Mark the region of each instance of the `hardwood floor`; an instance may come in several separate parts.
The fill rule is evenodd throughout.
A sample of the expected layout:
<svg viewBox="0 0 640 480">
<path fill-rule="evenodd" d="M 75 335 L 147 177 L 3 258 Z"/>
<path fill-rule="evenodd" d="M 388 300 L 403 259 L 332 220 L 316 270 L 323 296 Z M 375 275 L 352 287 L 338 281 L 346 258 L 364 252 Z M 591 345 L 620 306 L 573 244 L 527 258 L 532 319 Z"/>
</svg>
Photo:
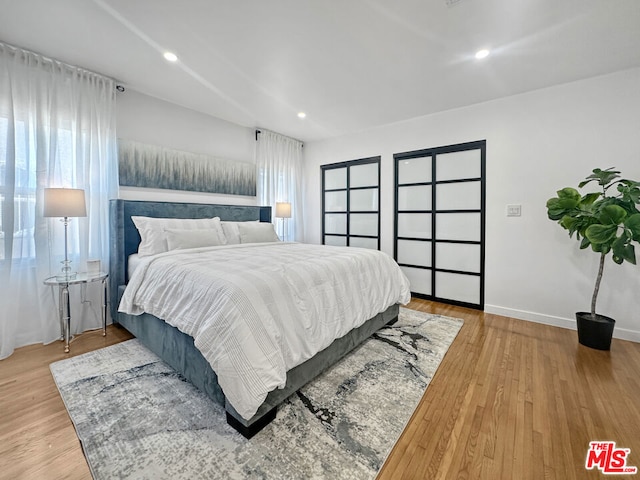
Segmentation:
<svg viewBox="0 0 640 480">
<path fill-rule="evenodd" d="M 467 309 L 414 299 L 410 308 L 464 319 L 465 323 L 444 359 L 402 436 L 389 456 L 377 479 L 576 479 L 603 478 L 597 471 L 585 471 L 584 464 L 589 440 L 612 440 L 620 447 L 631 448 L 627 465 L 640 466 L 640 344 L 614 340 L 611 352 L 601 352 L 577 345 L 576 332 L 488 314 Z M 19 349 L 10 357 L 0 362 L 0 479 L 91 479 L 90 474 L 75 432 L 49 371 L 49 363 L 66 357 L 59 342 L 44 346 L 30 346 Z M 78 336 L 71 344 L 71 356 L 123 341 L 131 337 L 124 330 L 110 325 L 106 339 L 97 331 Z"/>
<path fill-rule="evenodd" d="M 129 339 L 131 335 L 122 328 L 109 326 L 105 338 L 100 330 L 87 332 L 73 339 L 70 353 L 65 355 L 62 342 L 54 342 L 48 345 L 33 345 L 17 349 L 12 356 L 0 361 L 0 479 L 50 480 L 55 479 L 92 479 L 73 426 L 49 370 L 49 364 L 56 361 L 110 345 Z"/>
<path fill-rule="evenodd" d="M 640 344 L 614 339 L 610 353 L 594 350 L 578 345 L 576 332 L 420 300 L 413 300 L 409 306 L 413 309 L 465 319 L 465 323 L 441 364 L 412 418 L 379 475 L 377 480 L 398 479 L 586 479 L 604 477 L 596 470 L 586 471 L 585 462 L 589 442 L 597 440 L 615 441 L 618 447 L 631 448 L 627 464 L 640 467 Z"/>
</svg>

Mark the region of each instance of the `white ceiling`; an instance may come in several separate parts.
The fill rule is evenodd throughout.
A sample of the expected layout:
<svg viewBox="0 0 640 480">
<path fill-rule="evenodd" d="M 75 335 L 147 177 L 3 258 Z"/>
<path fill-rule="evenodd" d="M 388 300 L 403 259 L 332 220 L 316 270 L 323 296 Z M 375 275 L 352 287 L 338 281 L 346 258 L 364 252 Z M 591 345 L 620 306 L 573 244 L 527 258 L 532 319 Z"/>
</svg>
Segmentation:
<svg viewBox="0 0 640 480">
<path fill-rule="evenodd" d="M 640 0 L 375 0 L 0 0 L 0 40 L 111 76 L 125 87 L 248 127 L 264 127 L 308 142 L 588 77 L 640 66 Z M 475 50 L 489 47 L 493 53 L 482 62 L 474 58 Z M 160 54 L 169 49 L 180 57 L 178 62 L 170 65 Z M 305 120 L 296 118 L 299 110 L 308 113 Z"/>
</svg>

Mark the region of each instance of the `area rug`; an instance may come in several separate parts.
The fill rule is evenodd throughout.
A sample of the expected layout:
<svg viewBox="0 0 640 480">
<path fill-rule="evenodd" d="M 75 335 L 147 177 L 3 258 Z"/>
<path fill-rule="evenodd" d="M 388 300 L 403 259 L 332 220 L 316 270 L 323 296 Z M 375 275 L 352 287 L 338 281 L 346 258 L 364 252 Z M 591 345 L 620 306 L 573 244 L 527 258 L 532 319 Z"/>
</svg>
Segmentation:
<svg viewBox="0 0 640 480">
<path fill-rule="evenodd" d="M 279 409 L 276 419 L 249 441 L 227 425 L 223 408 L 216 404 L 135 339 L 51 364 L 51 371 L 77 432 L 94 479 L 332 479 L 373 479 L 406 425 L 446 352 L 462 325 L 462 320 L 426 314 L 402 308 L 397 324 L 382 329 L 329 370 L 293 395 Z"/>
</svg>

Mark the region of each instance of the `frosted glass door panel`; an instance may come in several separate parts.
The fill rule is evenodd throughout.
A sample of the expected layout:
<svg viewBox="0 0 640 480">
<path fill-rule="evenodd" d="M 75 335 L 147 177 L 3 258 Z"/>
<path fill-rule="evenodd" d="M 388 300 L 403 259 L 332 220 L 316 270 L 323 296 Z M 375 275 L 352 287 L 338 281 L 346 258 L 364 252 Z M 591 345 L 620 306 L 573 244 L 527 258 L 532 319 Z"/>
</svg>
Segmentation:
<svg viewBox="0 0 640 480">
<path fill-rule="evenodd" d="M 431 214 L 415 213 L 403 213 L 398 215 L 398 237 L 421 238 L 431 238 Z"/>
<path fill-rule="evenodd" d="M 405 264 L 429 267 L 431 266 L 431 242 L 404 240 L 398 240 L 397 247 L 398 263 Z"/>
<path fill-rule="evenodd" d="M 445 299 L 474 304 L 480 304 L 480 276 L 473 276 L 443 272 L 436 272 L 436 287 L 435 296 Z"/>
<path fill-rule="evenodd" d="M 325 190 L 338 189 L 343 189 L 347 187 L 347 168 L 346 167 L 342 168 L 330 169 L 325 170 L 325 184 L 324 186 Z"/>
<path fill-rule="evenodd" d="M 325 238 L 325 245 L 340 246 L 346 246 L 346 237 L 343 237 L 326 235 Z"/>
<path fill-rule="evenodd" d="M 372 186 L 377 187 L 379 183 L 378 180 L 378 163 L 371 163 L 367 164 L 350 166 L 350 188 L 359 187 L 365 187 Z"/>
<path fill-rule="evenodd" d="M 475 149 L 463 151 L 436 155 L 436 180 L 438 181 L 481 177 L 481 149 Z"/>
<path fill-rule="evenodd" d="M 432 295 L 431 286 L 431 270 L 407 267 L 400 267 L 403 272 L 407 277 L 410 283 L 410 291 L 416 293 L 428 295 Z"/>
<path fill-rule="evenodd" d="M 458 183 L 438 184 L 436 190 L 436 205 L 437 210 L 449 210 L 472 209 L 480 210 L 481 206 L 481 184 L 478 180 L 477 182 L 466 182 Z"/>
<path fill-rule="evenodd" d="M 398 210 L 431 210 L 432 200 L 431 202 L 432 188 L 429 184 L 422 186 L 418 186 L 398 187 Z"/>
<path fill-rule="evenodd" d="M 325 234 L 346 234 L 347 216 L 346 214 L 325 214 Z"/>
<path fill-rule="evenodd" d="M 378 188 L 374 189 L 352 190 L 350 192 L 350 211 L 378 211 Z"/>
<path fill-rule="evenodd" d="M 458 240 L 481 241 L 481 213 L 441 213 L 436 216 L 436 238 L 440 240 Z"/>
<path fill-rule="evenodd" d="M 409 159 L 400 161 L 398 165 L 398 184 L 400 185 L 405 184 L 431 182 L 432 180 L 432 162 L 431 157 L 423 157 L 421 158 Z"/>
<path fill-rule="evenodd" d="M 325 211 L 329 212 L 342 211 L 347 211 L 347 191 L 340 191 L 338 192 L 325 192 Z"/>
<path fill-rule="evenodd" d="M 378 213 L 374 214 L 350 214 L 350 235 L 361 235 L 378 236 Z"/>
<path fill-rule="evenodd" d="M 377 238 L 369 238 L 351 237 L 349 242 L 351 247 L 356 247 L 372 249 L 374 250 L 378 248 L 378 242 Z"/>
<path fill-rule="evenodd" d="M 441 269 L 453 270 L 476 273 L 480 273 L 480 245 L 468 244 L 440 243 L 436 243 L 436 268 Z"/>
</svg>

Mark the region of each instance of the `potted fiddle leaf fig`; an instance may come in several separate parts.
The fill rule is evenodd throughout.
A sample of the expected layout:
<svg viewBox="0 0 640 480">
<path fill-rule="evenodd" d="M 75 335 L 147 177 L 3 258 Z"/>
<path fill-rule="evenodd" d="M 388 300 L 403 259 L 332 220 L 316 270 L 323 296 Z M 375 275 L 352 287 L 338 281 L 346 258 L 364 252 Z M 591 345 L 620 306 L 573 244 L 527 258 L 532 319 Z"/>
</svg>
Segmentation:
<svg viewBox="0 0 640 480">
<path fill-rule="evenodd" d="M 614 319 L 596 313 L 596 303 L 604 268 L 605 260 L 609 254 L 616 265 L 625 262 L 636 264 L 634 243 L 640 243 L 640 212 L 637 207 L 640 202 L 640 182 L 621 178 L 619 171 L 609 168 L 605 170 L 597 169 L 577 186 L 581 188 L 592 182 L 596 182 L 600 190 L 582 195 L 575 188 L 567 187 L 557 191 L 557 196 L 547 200 L 548 219 L 556 221 L 580 242 L 580 249 L 590 248 L 600 256 L 599 267 L 591 302 L 591 312 L 577 312 L 576 316 L 579 342 L 589 347 L 602 350 L 609 350 L 615 323 Z"/>
</svg>

